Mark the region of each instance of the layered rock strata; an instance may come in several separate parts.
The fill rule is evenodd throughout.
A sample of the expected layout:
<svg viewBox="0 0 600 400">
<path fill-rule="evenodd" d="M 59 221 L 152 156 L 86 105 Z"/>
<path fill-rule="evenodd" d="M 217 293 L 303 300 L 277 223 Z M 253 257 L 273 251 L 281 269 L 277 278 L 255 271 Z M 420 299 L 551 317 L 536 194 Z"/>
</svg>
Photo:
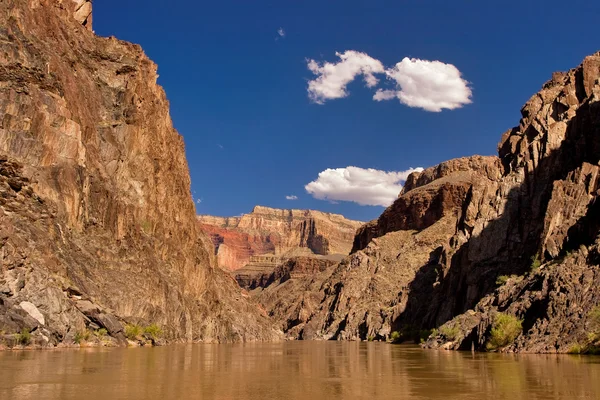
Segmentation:
<svg viewBox="0 0 600 400">
<path fill-rule="evenodd" d="M 245 296 L 233 279 L 216 267 L 209 239 L 197 228 L 182 137 L 172 127 L 166 95 L 157 83 L 156 67 L 136 45 L 110 38 L 99 38 L 91 32 L 91 1 L 10 0 L 0 3 L 0 165 L 0 330 L 8 335 L 25 330 L 32 333 L 32 342 L 48 346 L 72 342 L 79 332 L 104 328 L 115 341 L 122 341 L 125 324 L 160 325 L 168 340 L 242 341 L 278 338 L 266 316 Z"/>
<path fill-rule="evenodd" d="M 208 216 L 199 216 L 198 219 L 201 229 L 210 235 L 215 246 L 218 262 L 223 269 L 234 271 L 243 267 L 250 262 L 251 257 L 267 254 L 283 257 L 314 254 L 321 255 L 341 254 L 345 255 L 349 254 L 356 231 L 363 223 L 349 220 L 340 215 L 310 210 L 285 210 L 256 206 L 251 213 L 236 217 L 227 218 Z"/>
</svg>

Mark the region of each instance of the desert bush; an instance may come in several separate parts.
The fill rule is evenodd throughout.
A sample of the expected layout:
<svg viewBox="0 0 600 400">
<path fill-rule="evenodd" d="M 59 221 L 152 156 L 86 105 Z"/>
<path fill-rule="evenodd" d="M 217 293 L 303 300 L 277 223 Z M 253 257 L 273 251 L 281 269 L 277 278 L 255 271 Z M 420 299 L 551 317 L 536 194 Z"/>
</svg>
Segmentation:
<svg viewBox="0 0 600 400">
<path fill-rule="evenodd" d="M 24 345 L 28 345 L 31 341 L 31 334 L 29 330 L 25 328 L 23 328 L 20 333 L 16 333 L 16 339 L 19 344 Z"/>
<path fill-rule="evenodd" d="M 518 337 L 522 330 L 522 320 L 520 320 L 514 316 L 502 313 L 498 313 L 495 317 L 490 337 L 486 345 L 486 350 L 496 350 L 504 347 L 510 344 Z"/>
<path fill-rule="evenodd" d="M 163 333 L 162 329 L 156 324 L 152 324 L 150 325 L 145 327 L 144 330 L 144 334 L 145 334 L 154 340 L 155 340 L 161 337 Z"/>
<path fill-rule="evenodd" d="M 446 339 L 451 340 L 456 340 L 460 334 L 460 330 L 458 326 L 454 325 L 450 326 L 449 325 L 445 325 L 440 328 L 439 331 Z"/>
<path fill-rule="evenodd" d="M 89 340 L 91 335 L 90 331 L 86 329 L 84 329 L 84 330 L 76 332 L 74 339 L 74 342 L 78 344 L 82 343 L 80 342 L 85 342 Z"/>
<path fill-rule="evenodd" d="M 530 271 L 534 273 L 538 271 L 542 263 L 541 262 L 538 255 L 534 255 L 536 256 L 532 256 L 531 259 L 532 262 L 530 267 Z"/>
<path fill-rule="evenodd" d="M 138 340 L 141 335 L 142 335 L 143 331 L 143 330 L 139 325 L 133 324 L 129 324 L 125 326 L 125 335 L 128 339 L 133 340 Z"/>
<path fill-rule="evenodd" d="M 108 335 L 108 331 L 104 328 L 101 328 L 101 329 L 96 330 L 93 332 L 96 337 L 98 338 L 102 338 Z"/>
</svg>

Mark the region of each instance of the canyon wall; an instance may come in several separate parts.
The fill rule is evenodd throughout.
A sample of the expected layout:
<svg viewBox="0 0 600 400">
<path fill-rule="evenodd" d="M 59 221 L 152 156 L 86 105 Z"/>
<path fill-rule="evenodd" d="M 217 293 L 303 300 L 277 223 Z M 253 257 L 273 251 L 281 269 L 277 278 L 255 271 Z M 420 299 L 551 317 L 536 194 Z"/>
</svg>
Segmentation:
<svg viewBox="0 0 600 400">
<path fill-rule="evenodd" d="M 523 106 L 520 124 L 503 135 L 497 157 L 471 157 L 448 161 L 410 176 L 400 196 L 378 219 L 363 226 L 356 235 L 351 255 L 338 264 L 290 287 L 285 294 L 277 294 L 279 282 L 273 282 L 256 297 L 265 304 L 280 304 L 269 310 L 292 337 L 307 339 L 388 339 L 393 331 L 414 331 L 442 327 L 426 344 L 431 347 L 485 349 L 498 315 L 503 313 L 522 322 L 522 331 L 501 349 L 507 351 L 566 352 L 575 345 L 592 345 L 589 334 L 593 324 L 593 312 L 600 304 L 598 242 L 598 163 L 600 159 L 600 52 L 585 58 L 580 66 L 566 73 L 557 73 Z M 292 289 L 308 306 L 302 308 L 303 317 L 299 318 L 298 301 L 283 305 L 271 296 L 286 299 Z"/>
<path fill-rule="evenodd" d="M 68 344 L 81 330 L 104 327 L 115 340 L 123 342 L 124 324 L 158 324 L 170 340 L 239 341 L 278 338 L 265 315 L 242 292 L 233 279 L 216 267 L 211 244 L 197 226 L 183 139 L 173 128 L 164 91 L 157 84 L 157 68 L 137 45 L 110 38 L 96 37 L 91 30 L 91 1 L 9 0 L 0 3 L 0 223 L 0 331 L 10 333 L 28 329 L 40 345 Z"/>
<path fill-rule="evenodd" d="M 346 255 L 350 252 L 356 231 L 363 223 L 349 220 L 340 215 L 310 210 L 287 210 L 256 206 L 251 213 L 245 214 L 240 217 L 230 217 L 198 216 L 198 221 L 201 229 L 211 237 L 216 250 L 218 263 L 224 269 L 234 271 L 243 267 L 251 261 L 251 257 L 266 254 L 270 254 L 284 258 L 294 255 L 308 255 L 313 254 L 322 255 L 341 254 Z"/>
</svg>

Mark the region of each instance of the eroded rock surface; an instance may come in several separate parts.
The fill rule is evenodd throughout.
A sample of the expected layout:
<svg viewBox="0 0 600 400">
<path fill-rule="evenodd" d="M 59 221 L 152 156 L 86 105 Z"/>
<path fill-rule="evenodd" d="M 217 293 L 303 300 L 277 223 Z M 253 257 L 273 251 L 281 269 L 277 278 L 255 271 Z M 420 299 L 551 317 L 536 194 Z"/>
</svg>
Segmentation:
<svg viewBox="0 0 600 400">
<path fill-rule="evenodd" d="M 227 217 L 199 216 L 198 219 L 201 229 L 210 235 L 215 246 L 219 265 L 224 269 L 234 271 L 243 267 L 250 262 L 252 257 L 268 254 L 285 258 L 292 256 L 316 254 L 321 255 L 341 254 L 345 255 L 349 254 L 356 231 L 363 222 L 349 220 L 340 215 L 310 210 L 287 210 L 256 206 L 251 213 L 236 217 Z"/>
<path fill-rule="evenodd" d="M 9 0 L 0 3 L 0 199 L 0 330 L 8 334 L 27 329 L 42 346 L 69 343 L 80 330 L 104 328 L 119 341 L 124 324 L 158 324 L 170 340 L 242 341 L 278 338 L 268 319 L 229 276 L 216 267 L 210 241 L 197 227 L 183 140 L 172 126 L 167 100 L 161 87 L 156 84 L 156 67 L 136 45 L 111 38 L 96 37 L 91 31 L 91 14 L 86 15 L 91 1 L 39 1 Z M 44 317 L 37 319 L 35 309 Z"/>
</svg>

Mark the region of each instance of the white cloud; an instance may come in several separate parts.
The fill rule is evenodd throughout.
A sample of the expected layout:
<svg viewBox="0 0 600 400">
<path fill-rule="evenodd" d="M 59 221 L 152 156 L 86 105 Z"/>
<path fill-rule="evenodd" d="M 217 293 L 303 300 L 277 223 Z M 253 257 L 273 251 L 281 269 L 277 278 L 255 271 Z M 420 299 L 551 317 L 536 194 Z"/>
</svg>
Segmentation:
<svg viewBox="0 0 600 400">
<path fill-rule="evenodd" d="M 286 34 L 283 28 L 280 27 L 277 31 L 277 34 L 282 38 L 286 36 Z"/>
<path fill-rule="evenodd" d="M 424 170 L 420 168 L 411 168 L 405 171 L 384 171 L 373 169 L 364 169 L 359 167 L 349 166 L 345 168 L 330 169 L 320 172 L 318 178 L 305 186 L 306 191 L 314 197 L 318 199 L 333 201 L 338 200 L 355 202 L 361 205 L 388 206 L 392 204 L 402 189 L 402 185 L 410 173 Z"/>
<path fill-rule="evenodd" d="M 349 50 L 343 53 L 336 52 L 336 56 L 340 57 L 340 61 L 336 63 L 325 62 L 321 64 L 314 60 L 310 59 L 307 60 L 307 68 L 319 77 L 308 82 L 308 95 L 311 100 L 318 104 L 323 104 L 327 100 L 341 98 L 348 96 L 346 88 L 347 84 L 354 80 L 359 75 L 363 75 L 367 87 L 373 87 L 378 84 L 378 79 L 373 75 L 376 73 L 383 73 L 385 70 L 383 65 L 380 61 L 373 58 L 364 53 Z"/>
<path fill-rule="evenodd" d="M 392 68 L 385 69 L 382 63 L 366 54 L 352 50 L 348 50 L 343 53 L 335 53 L 341 60 L 336 63 L 325 62 L 321 64 L 314 60 L 308 58 L 307 63 L 308 69 L 319 77 L 308 82 L 308 95 L 310 100 L 319 104 L 324 104 L 327 100 L 347 97 L 348 93 L 345 87 L 359 75 L 363 75 L 367 87 L 374 88 L 379 82 L 375 74 L 385 74 L 387 78 L 395 83 L 395 90 L 383 89 L 378 89 L 374 95 L 373 100 L 380 101 L 398 98 L 400 102 L 410 107 L 422 108 L 427 111 L 439 112 L 443 109 L 455 109 L 471 103 L 472 92 L 468 82 L 461 77 L 461 73 L 454 65 L 436 61 L 431 61 L 412 58 L 405 58 Z"/>
<path fill-rule="evenodd" d="M 472 90 L 468 87 L 468 82 L 462 79 L 460 71 L 453 64 L 446 64 L 439 61 L 432 61 L 405 58 L 394 67 L 386 71 L 386 76 L 396 82 L 397 90 L 378 90 L 372 98 L 377 101 L 387 100 L 398 98 L 400 102 L 410 107 L 422 108 L 427 111 L 439 112 L 443 109 L 455 109 L 471 102 Z"/>
<path fill-rule="evenodd" d="M 202 203 L 202 199 L 199 198 L 195 200 L 196 204 L 201 204 Z"/>
<path fill-rule="evenodd" d="M 286 200 L 296 200 L 299 198 L 295 195 L 287 195 L 289 196 L 285 196 Z"/>
</svg>

